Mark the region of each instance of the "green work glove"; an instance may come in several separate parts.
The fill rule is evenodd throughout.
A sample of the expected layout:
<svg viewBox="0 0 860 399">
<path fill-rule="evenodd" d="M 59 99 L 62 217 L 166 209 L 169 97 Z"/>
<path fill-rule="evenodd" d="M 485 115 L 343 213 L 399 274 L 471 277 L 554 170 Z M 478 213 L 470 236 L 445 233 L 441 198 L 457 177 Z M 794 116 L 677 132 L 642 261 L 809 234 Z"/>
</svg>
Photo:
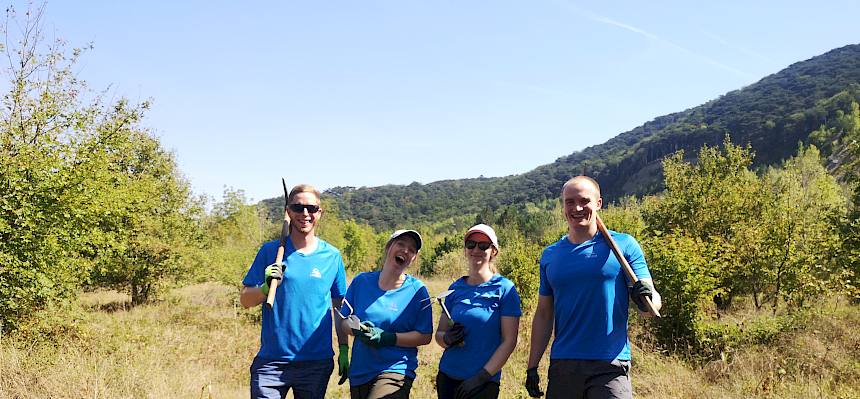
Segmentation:
<svg viewBox="0 0 860 399">
<path fill-rule="evenodd" d="M 378 327 L 375 327 L 373 323 L 369 321 L 364 321 L 360 330 L 353 329 L 353 333 L 356 334 L 356 337 L 369 346 L 376 348 L 391 346 L 396 345 L 396 334 L 394 333 L 385 331 Z"/>
<path fill-rule="evenodd" d="M 642 295 L 647 296 L 650 300 L 653 296 L 653 285 L 649 282 L 641 280 L 637 280 L 634 284 L 630 290 L 630 294 L 631 298 L 636 305 L 639 310 L 643 312 L 648 312 L 649 310 L 646 305 L 644 301 Z"/>
<path fill-rule="evenodd" d="M 265 278 L 264 282 L 260 287 L 261 292 L 265 295 L 268 296 L 271 280 L 281 280 L 283 277 L 283 271 L 282 266 L 283 262 L 279 263 L 274 263 L 266 267 L 265 272 Z"/>
<path fill-rule="evenodd" d="M 338 369 L 338 374 L 340 378 L 337 385 L 341 385 L 348 379 L 349 373 L 349 348 L 347 344 L 339 344 Z"/>
</svg>

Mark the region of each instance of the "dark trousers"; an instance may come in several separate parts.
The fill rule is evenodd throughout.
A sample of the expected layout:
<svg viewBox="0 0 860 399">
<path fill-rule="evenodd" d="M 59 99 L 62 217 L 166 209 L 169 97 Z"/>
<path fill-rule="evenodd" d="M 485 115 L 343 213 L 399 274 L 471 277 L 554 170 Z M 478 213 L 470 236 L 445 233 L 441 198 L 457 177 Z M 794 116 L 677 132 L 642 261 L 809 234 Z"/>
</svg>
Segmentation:
<svg viewBox="0 0 860 399">
<path fill-rule="evenodd" d="M 397 373 L 383 373 L 366 383 L 358 386 L 351 386 L 350 391 L 350 399 L 408 399 L 409 397 L 412 385 L 414 379 L 405 375 Z"/>
<path fill-rule="evenodd" d="M 565 398 L 588 399 L 608 399 L 612 398 L 625 399 L 632 399 L 632 388 L 629 376 L 630 360 L 575 360 L 559 359 L 551 360 L 548 374 L 547 399 Z"/>
<path fill-rule="evenodd" d="M 293 362 L 272 360 L 255 357 L 250 369 L 250 397 L 256 399 L 282 399 L 286 397 L 288 390 L 293 389 L 295 399 L 324 399 L 329 379 L 334 367 L 334 363 L 332 359 Z"/>
<path fill-rule="evenodd" d="M 438 372 L 436 379 L 436 384 L 438 399 L 454 399 L 456 390 L 464 380 L 455 379 L 442 372 Z M 498 399 L 500 391 L 500 386 L 499 382 L 491 381 L 485 384 L 483 389 L 474 396 L 471 397 L 474 399 Z"/>
</svg>

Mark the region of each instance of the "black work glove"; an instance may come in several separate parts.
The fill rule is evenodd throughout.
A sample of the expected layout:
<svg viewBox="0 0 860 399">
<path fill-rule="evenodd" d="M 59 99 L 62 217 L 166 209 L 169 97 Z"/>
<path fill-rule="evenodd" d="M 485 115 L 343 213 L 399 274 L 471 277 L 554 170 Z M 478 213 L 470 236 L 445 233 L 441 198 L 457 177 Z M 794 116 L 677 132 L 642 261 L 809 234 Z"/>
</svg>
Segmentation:
<svg viewBox="0 0 860 399">
<path fill-rule="evenodd" d="M 455 391 L 455 399 L 468 399 L 479 393 L 492 376 L 482 367 L 480 371 L 473 376 L 461 383 Z"/>
<path fill-rule="evenodd" d="M 449 347 L 456 346 L 464 342 L 465 334 L 465 329 L 464 325 L 456 321 L 445 333 L 443 337 L 443 342 Z"/>
<path fill-rule="evenodd" d="M 639 280 L 630 288 L 630 294 L 631 298 L 636 305 L 639 310 L 643 312 L 648 312 L 649 310 L 646 305 L 642 297 L 644 295 L 651 299 L 653 295 L 653 285 L 649 282 L 644 282 L 643 280 Z"/>
<path fill-rule="evenodd" d="M 540 379 L 537 371 L 537 367 L 527 369 L 527 377 L 525 382 L 525 386 L 528 392 L 529 396 L 535 398 L 544 396 L 544 392 L 540 390 Z"/>
</svg>

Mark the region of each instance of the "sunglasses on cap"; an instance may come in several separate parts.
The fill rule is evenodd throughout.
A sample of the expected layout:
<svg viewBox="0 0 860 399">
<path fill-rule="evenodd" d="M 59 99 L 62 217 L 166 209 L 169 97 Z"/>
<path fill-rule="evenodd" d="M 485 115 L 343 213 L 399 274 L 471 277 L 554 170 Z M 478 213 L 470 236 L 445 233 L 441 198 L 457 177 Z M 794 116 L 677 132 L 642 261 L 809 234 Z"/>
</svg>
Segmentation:
<svg viewBox="0 0 860 399">
<path fill-rule="evenodd" d="M 484 241 L 485 242 L 477 242 L 473 240 L 467 240 L 466 239 L 465 244 L 466 249 L 473 249 L 477 246 L 480 250 L 484 251 L 491 247 L 493 243 Z"/>
<path fill-rule="evenodd" d="M 288 207 L 290 210 L 296 213 L 302 213 L 305 209 L 311 214 L 318 212 L 320 209 L 320 205 L 306 204 L 299 204 L 290 204 Z"/>
</svg>

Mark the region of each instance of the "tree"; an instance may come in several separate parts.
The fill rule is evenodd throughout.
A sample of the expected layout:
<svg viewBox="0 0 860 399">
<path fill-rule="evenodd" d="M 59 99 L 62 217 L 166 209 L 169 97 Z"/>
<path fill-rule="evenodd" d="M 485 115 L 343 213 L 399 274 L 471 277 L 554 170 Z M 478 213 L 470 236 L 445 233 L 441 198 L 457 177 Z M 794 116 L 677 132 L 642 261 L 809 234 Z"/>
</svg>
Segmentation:
<svg viewBox="0 0 860 399">
<path fill-rule="evenodd" d="M 720 293 L 714 297 L 717 304 L 724 309 L 731 305 L 733 297 L 752 291 L 749 277 L 753 270 L 745 258 L 746 254 L 758 253 L 757 240 L 742 240 L 741 238 L 757 237 L 756 233 L 748 230 L 755 227 L 755 221 L 761 220 L 762 204 L 760 197 L 761 186 L 758 177 L 749 169 L 753 156 L 749 147 L 745 148 L 732 144 L 727 135 L 721 149 L 703 145 L 695 164 L 685 161 L 683 152 L 676 153 L 663 161 L 666 190 L 659 201 L 650 203 L 643 214 L 650 235 L 686 236 L 707 244 L 706 254 L 715 261 L 708 263 L 715 268 L 711 273 L 719 278 Z"/>
<path fill-rule="evenodd" d="M 43 6 L 29 9 L 20 21 L 10 6 L 2 30 L 10 47 L 1 47 L 10 65 L 3 71 L 9 82 L 9 90 L 3 98 L 0 113 L 0 262 L 0 314 L 3 326 L 14 328 L 18 322 L 73 297 L 83 283 L 129 290 L 136 304 L 149 297 L 161 279 L 175 276 L 194 263 L 188 262 L 200 241 L 200 202 L 194 199 L 172 156 L 140 124 L 148 103 L 132 104 L 123 99 L 107 102 L 102 94 L 92 94 L 72 69 L 83 50 L 78 48 L 66 53 L 64 41 L 45 42 L 41 34 L 41 20 L 44 10 Z"/>
<path fill-rule="evenodd" d="M 766 220 L 766 251 L 759 253 L 759 257 L 765 260 L 762 267 L 772 279 L 772 304 L 775 312 L 780 297 L 795 306 L 803 304 L 805 299 L 817 297 L 831 288 L 834 279 L 839 279 L 843 277 L 835 255 L 840 242 L 839 227 L 833 220 L 838 220 L 845 212 L 845 200 L 836 179 L 828 174 L 822 164 L 820 154 L 815 146 L 806 148 L 800 147 L 796 156 L 785 162 L 782 168 L 770 168 L 764 178 L 766 187 L 772 190 L 763 220 Z"/>
<path fill-rule="evenodd" d="M 369 254 L 368 245 L 365 241 L 364 234 L 357 223 L 353 221 L 346 221 L 344 224 L 344 236 L 346 243 L 344 250 L 345 263 L 348 270 L 356 272 L 369 270 L 373 268 L 368 266 L 367 258 Z"/>
</svg>

